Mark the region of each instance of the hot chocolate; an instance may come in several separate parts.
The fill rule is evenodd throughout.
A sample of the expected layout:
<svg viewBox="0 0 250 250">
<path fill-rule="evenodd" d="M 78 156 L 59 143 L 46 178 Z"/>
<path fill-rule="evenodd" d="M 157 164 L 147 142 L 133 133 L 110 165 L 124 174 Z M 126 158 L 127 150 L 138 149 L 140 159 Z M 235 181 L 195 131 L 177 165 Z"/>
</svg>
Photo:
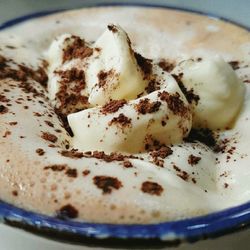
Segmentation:
<svg viewBox="0 0 250 250">
<path fill-rule="evenodd" d="M 0 33 L 0 116 L 1 154 L 0 161 L 0 199 L 26 209 L 65 219 L 74 219 L 95 222 L 120 223 L 150 223 L 191 217 L 216 211 L 248 201 L 249 175 L 248 133 L 250 109 L 249 90 L 250 72 L 249 68 L 250 38 L 249 32 L 232 24 L 190 13 L 157 8 L 119 7 L 85 9 L 61 13 L 28 21 Z"/>
</svg>

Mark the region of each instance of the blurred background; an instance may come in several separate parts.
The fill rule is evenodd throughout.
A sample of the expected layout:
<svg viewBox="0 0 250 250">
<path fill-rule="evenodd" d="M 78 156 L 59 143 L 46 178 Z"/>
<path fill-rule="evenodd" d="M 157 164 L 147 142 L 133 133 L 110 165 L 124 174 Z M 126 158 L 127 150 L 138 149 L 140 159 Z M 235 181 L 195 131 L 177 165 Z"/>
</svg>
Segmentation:
<svg viewBox="0 0 250 250">
<path fill-rule="evenodd" d="M 249 25 L 250 27 L 250 0 L 143 0 L 124 0 L 126 1 L 118 0 L 101 0 L 97 1 L 89 0 L 0 0 L 0 24 L 10 19 L 15 18 L 19 16 L 26 15 L 34 12 L 41 11 L 60 9 L 77 8 L 84 6 L 90 6 L 98 4 L 111 3 L 145 3 L 157 5 L 166 4 L 172 6 L 196 10 L 224 17 L 242 24 Z"/>
</svg>

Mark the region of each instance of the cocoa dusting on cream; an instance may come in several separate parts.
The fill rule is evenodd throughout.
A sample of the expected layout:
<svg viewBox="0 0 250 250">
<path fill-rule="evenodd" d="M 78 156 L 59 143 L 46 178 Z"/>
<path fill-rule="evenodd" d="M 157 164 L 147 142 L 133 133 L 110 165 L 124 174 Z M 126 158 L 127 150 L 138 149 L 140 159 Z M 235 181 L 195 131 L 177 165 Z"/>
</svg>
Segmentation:
<svg viewBox="0 0 250 250">
<path fill-rule="evenodd" d="M 145 142 L 145 146 L 144 146 L 146 151 L 152 151 L 156 150 L 156 151 L 161 149 L 161 148 L 166 146 L 166 145 L 155 139 L 150 135 L 146 136 L 146 137 L 144 141 Z"/>
<path fill-rule="evenodd" d="M 151 79 L 148 83 L 148 84 L 145 89 L 145 90 L 147 93 L 148 94 L 149 94 L 157 90 L 160 90 L 160 83 L 154 79 Z"/>
<path fill-rule="evenodd" d="M 43 67 L 39 66 L 37 70 L 35 70 L 26 66 L 22 64 L 17 64 L 9 59 L 7 59 L 4 57 L 0 55 L 0 79 L 3 79 L 10 78 L 17 81 L 26 81 L 29 79 L 31 79 L 35 81 L 40 83 L 43 87 L 47 86 L 48 77 Z M 9 63 L 11 61 L 15 66 L 16 64 L 17 68 L 12 67 L 8 65 L 8 61 Z"/>
<path fill-rule="evenodd" d="M 174 164 L 173 167 L 173 169 L 178 173 L 176 175 L 185 181 L 188 181 L 189 177 L 189 174 L 185 171 L 181 170 L 179 167 Z"/>
<path fill-rule="evenodd" d="M 50 170 L 54 172 L 63 172 L 64 170 L 64 174 L 69 177 L 74 178 L 76 178 L 78 176 L 78 172 L 77 169 L 73 168 L 71 168 L 66 164 L 55 164 L 47 166 L 46 167 L 45 165 L 44 170 Z"/>
<path fill-rule="evenodd" d="M 161 194 L 164 190 L 161 185 L 157 184 L 159 183 L 149 181 L 145 181 L 144 183 L 143 181 L 141 188 L 142 192 L 152 195 L 160 196 Z"/>
<path fill-rule="evenodd" d="M 114 117 L 108 124 L 110 126 L 114 124 L 122 127 L 122 128 L 131 126 L 131 120 L 132 122 L 131 118 L 129 118 L 123 114 L 119 114 L 119 116 L 118 117 Z"/>
<path fill-rule="evenodd" d="M 167 104 L 169 108 L 175 115 L 179 115 L 184 116 L 187 114 L 188 110 L 188 109 L 185 105 L 183 101 L 181 100 L 180 95 L 177 91 L 175 94 L 169 94 L 168 92 L 164 91 L 159 93 L 158 94 L 158 98 L 159 96 L 161 100 L 167 102 Z"/>
<path fill-rule="evenodd" d="M 192 166 L 197 165 L 201 159 L 201 157 L 196 156 L 192 154 L 190 155 L 189 155 L 188 159 L 188 163 Z"/>
<path fill-rule="evenodd" d="M 54 127 L 54 124 L 50 121 L 46 120 L 44 121 L 45 123 L 46 124 L 50 127 Z"/>
<path fill-rule="evenodd" d="M 76 178 L 78 176 L 78 172 L 77 169 L 68 168 L 65 173 L 68 177 Z"/>
<path fill-rule="evenodd" d="M 54 143 L 58 140 L 57 136 L 54 135 L 48 132 L 42 132 L 41 138 L 42 138 L 47 141 Z"/>
<path fill-rule="evenodd" d="M 98 78 L 98 85 L 100 88 L 105 87 L 105 86 L 109 80 L 110 79 L 114 77 L 115 75 L 115 71 L 112 69 L 108 70 L 110 71 L 105 71 L 101 70 L 98 74 L 97 76 Z"/>
<path fill-rule="evenodd" d="M 159 157 L 163 159 L 165 159 L 165 158 L 173 153 L 173 150 L 168 146 L 163 146 L 161 147 L 157 150 L 152 151 L 151 150 L 150 155 L 155 158 L 156 156 L 156 158 Z"/>
<path fill-rule="evenodd" d="M 174 68 L 176 66 L 175 63 L 168 61 L 164 59 L 162 59 L 158 64 L 159 67 L 163 70 L 167 72 L 171 72 Z"/>
<path fill-rule="evenodd" d="M 103 114 L 114 113 L 116 112 L 126 104 L 128 102 L 124 99 L 120 99 L 122 100 L 112 100 L 103 106 L 101 111 Z"/>
<path fill-rule="evenodd" d="M 126 159 L 123 163 L 123 166 L 126 168 L 132 168 L 133 166 L 131 162 L 127 160 Z"/>
<path fill-rule="evenodd" d="M 86 42 L 84 40 L 77 36 L 71 36 L 71 38 L 66 38 L 66 42 L 70 40 L 71 39 L 73 39 L 74 40 L 69 42 L 71 43 L 63 50 L 63 63 L 71 60 L 77 58 L 83 59 L 89 57 L 93 54 L 93 49 L 87 46 Z"/>
<path fill-rule="evenodd" d="M 94 184 L 100 189 L 102 190 L 103 194 L 110 194 L 114 189 L 117 190 L 121 188 L 123 186 L 121 182 L 118 178 L 107 176 L 95 176 L 93 179 Z"/>
<path fill-rule="evenodd" d="M 84 109 L 88 107 L 89 103 L 88 102 L 88 96 L 82 95 L 80 91 L 84 90 L 86 85 L 85 80 L 85 74 L 83 70 L 80 70 L 76 68 L 72 68 L 72 69 L 64 71 L 55 71 L 55 73 L 59 75 L 60 78 L 59 83 L 60 81 L 60 86 L 59 90 L 56 94 L 56 100 L 58 100 L 56 108 L 56 111 L 58 114 L 67 115 L 70 113 L 76 112 Z"/>
<path fill-rule="evenodd" d="M 55 73 L 59 75 L 61 79 L 60 82 L 62 84 L 68 84 L 74 82 L 75 84 L 74 88 L 73 86 L 73 91 L 78 91 L 84 89 L 86 84 L 85 81 L 85 74 L 83 70 L 80 70 L 76 68 L 71 68 L 71 69 L 64 71 L 55 71 Z"/>
<path fill-rule="evenodd" d="M 71 151 L 66 150 L 60 151 L 60 154 L 65 157 L 68 157 L 74 159 L 79 159 L 83 157 L 84 156 L 83 152 L 78 152 L 78 150 L 74 149 L 70 150 Z"/>
<path fill-rule="evenodd" d="M 83 176 L 86 176 L 90 174 L 90 170 L 85 170 L 82 172 Z"/>
<path fill-rule="evenodd" d="M 51 170 L 56 172 L 60 172 L 63 171 L 68 168 L 68 165 L 64 164 L 54 164 L 52 165 L 51 165 L 44 167 L 44 170 Z"/>
<path fill-rule="evenodd" d="M 161 105 L 161 102 L 157 101 L 153 102 L 149 102 L 151 101 L 147 98 L 140 100 L 138 104 L 135 105 L 135 108 L 138 113 L 141 114 L 145 115 L 145 114 L 149 113 L 153 113 L 158 111 Z"/>
</svg>

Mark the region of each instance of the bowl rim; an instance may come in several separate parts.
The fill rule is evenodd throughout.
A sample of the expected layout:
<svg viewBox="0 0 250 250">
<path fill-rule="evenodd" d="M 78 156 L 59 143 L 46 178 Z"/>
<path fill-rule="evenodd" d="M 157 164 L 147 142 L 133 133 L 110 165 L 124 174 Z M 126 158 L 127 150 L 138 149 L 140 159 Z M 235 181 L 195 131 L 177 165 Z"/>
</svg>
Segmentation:
<svg viewBox="0 0 250 250">
<path fill-rule="evenodd" d="M 157 239 L 161 241 L 168 242 L 177 240 L 193 242 L 208 237 L 218 237 L 231 232 L 249 227 L 250 225 L 250 201 L 240 205 L 201 216 L 180 220 L 163 222 L 154 224 L 118 224 L 96 223 L 82 222 L 67 220 L 61 220 L 52 216 L 48 216 L 26 210 L 15 206 L 0 200 L 0 221 L 12 225 L 16 224 L 19 227 L 26 225 L 40 229 L 49 229 L 55 232 L 65 233 L 98 239 L 114 238 L 119 239 Z M 89 5 L 84 4 L 76 9 L 91 7 L 105 7 L 109 6 L 144 7 L 164 8 L 198 14 L 225 21 L 233 24 L 250 31 L 250 27 L 244 25 L 223 17 L 206 12 L 185 8 L 170 6 L 167 4 L 151 4 L 138 2 L 130 3 L 93 3 Z M 12 19 L 0 24 L 0 31 L 31 19 L 74 9 L 69 8 L 35 12 Z"/>
</svg>

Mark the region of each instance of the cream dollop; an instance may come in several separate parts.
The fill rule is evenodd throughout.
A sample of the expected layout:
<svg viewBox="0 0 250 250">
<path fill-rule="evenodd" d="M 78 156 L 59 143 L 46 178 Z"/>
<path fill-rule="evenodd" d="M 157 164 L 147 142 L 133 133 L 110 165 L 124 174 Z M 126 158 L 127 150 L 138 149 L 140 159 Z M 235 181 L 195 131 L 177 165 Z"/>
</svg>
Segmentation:
<svg viewBox="0 0 250 250">
<path fill-rule="evenodd" d="M 188 90 L 193 89 L 194 93 L 199 96 L 198 104 L 193 106 L 193 127 L 204 127 L 212 129 L 225 129 L 226 127 L 230 127 L 240 110 L 244 98 L 245 88 L 230 65 L 224 61 L 221 57 L 216 57 L 211 59 L 204 59 L 200 61 L 188 60 L 181 63 L 174 69 L 174 73 L 182 73 L 182 77 L 181 79 L 184 85 Z"/>
<path fill-rule="evenodd" d="M 137 153 L 142 152 L 156 141 L 162 144 L 171 144 L 180 143 L 188 134 L 192 126 L 197 127 L 207 127 L 211 129 L 218 129 L 228 127 L 239 111 L 244 95 L 244 90 L 243 86 L 230 66 L 220 58 L 198 62 L 191 60 L 186 61 L 178 65 L 172 73 L 183 73 L 182 80 L 187 89 L 192 89 L 199 97 L 198 104 L 194 105 L 188 103 L 178 84 L 171 74 L 161 69 L 156 62 L 140 57 L 151 66 L 146 75 L 132 48 L 127 34 L 121 27 L 109 24 L 107 29 L 93 45 L 85 43 L 91 51 L 88 56 L 72 58 L 68 61 L 63 60 L 63 54 L 74 39 L 70 34 L 63 35 L 53 42 L 49 51 L 49 87 L 50 97 L 56 106 L 57 102 L 56 97 L 62 83 L 57 73 L 73 69 L 84 70 L 84 81 L 86 85 L 79 94 L 88 98 L 88 105 L 79 112 L 69 112 L 67 118 L 74 135 L 72 142 L 73 147 L 82 150 L 101 150 L 107 152 L 122 152 Z M 155 86 L 150 90 L 149 86 L 153 82 Z M 192 123 L 192 115 L 194 120 Z"/>
</svg>

